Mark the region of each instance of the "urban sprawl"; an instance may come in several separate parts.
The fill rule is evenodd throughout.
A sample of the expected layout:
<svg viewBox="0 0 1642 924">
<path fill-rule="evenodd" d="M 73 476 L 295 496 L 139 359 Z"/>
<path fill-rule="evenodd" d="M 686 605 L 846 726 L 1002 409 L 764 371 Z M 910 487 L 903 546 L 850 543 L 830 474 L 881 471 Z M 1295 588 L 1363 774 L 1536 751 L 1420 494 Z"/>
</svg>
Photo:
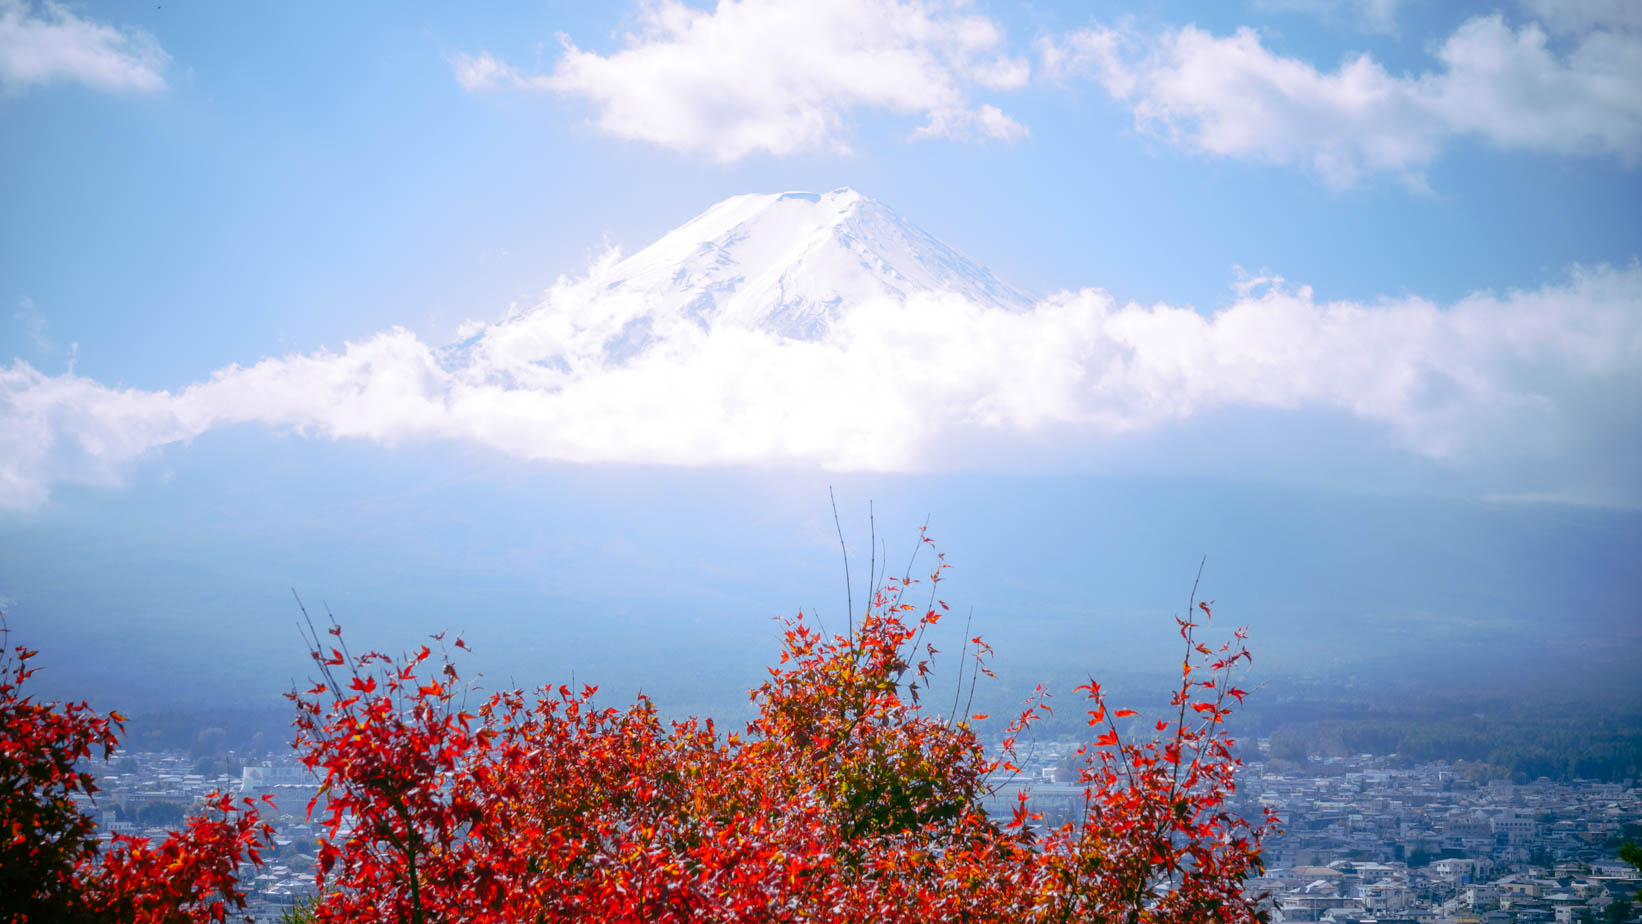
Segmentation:
<svg viewBox="0 0 1642 924">
<path fill-rule="evenodd" d="M 1259 817 L 1261 805 L 1274 806 L 1284 830 L 1265 845 L 1265 873 L 1247 884 L 1252 891 L 1269 893 L 1273 920 L 1374 924 L 1580 924 L 1637 920 L 1642 903 L 1633 903 L 1642 881 L 1614 852 L 1619 839 L 1642 828 L 1642 790 L 1635 782 L 1474 780 L 1445 761 L 1409 766 L 1393 758 L 1362 756 L 1310 760 L 1307 766 L 1278 768 L 1250 759 L 1239 776 L 1237 805 L 1246 817 Z M 122 752 L 106 765 L 95 800 L 80 798 L 103 832 L 163 838 L 179 814 L 214 789 L 251 797 L 273 795 L 277 806 L 275 846 L 249 889 L 253 920 L 273 922 L 285 908 L 313 893 L 318 825 L 305 814 L 318 782 L 297 762 L 203 762 L 184 753 Z M 1015 805 L 1015 788 L 1024 786 L 1044 824 L 1059 824 L 1080 806 L 1083 789 L 1065 772 L 1064 746 L 1038 749 L 1025 774 L 993 794 L 998 807 Z"/>
</svg>

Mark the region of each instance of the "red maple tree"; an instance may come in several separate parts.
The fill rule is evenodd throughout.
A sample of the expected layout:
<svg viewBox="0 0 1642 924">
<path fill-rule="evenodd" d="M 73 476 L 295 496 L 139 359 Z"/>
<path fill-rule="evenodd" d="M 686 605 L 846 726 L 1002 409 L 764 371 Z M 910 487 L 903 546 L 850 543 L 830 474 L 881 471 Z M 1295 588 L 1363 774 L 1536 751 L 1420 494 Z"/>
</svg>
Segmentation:
<svg viewBox="0 0 1642 924">
<path fill-rule="evenodd" d="M 1145 726 L 1133 710 L 1113 709 L 1096 681 L 1081 686 L 1094 739 L 1079 752 L 1082 804 L 1064 824 L 1043 825 L 1023 787 L 1006 818 L 994 818 L 984 804 L 1016 775 L 1016 738 L 1050 710 L 1041 686 L 1007 726 L 996 753 L 987 754 L 973 724 L 987 717 L 957 713 L 967 667 L 971 692 L 992 651 L 979 636 L 965 638 L 953 704 L 944 714 L 926 703 L 937 652 L 926 636 L 948 610 L 935 593 L 947 565 L 938 554 L 923 606 L 909 602 L 917 580 L 887 580 L 845 634 L 827 635 L 799 614 L 786 620 L 779 661 L 751 696 L 756 715 L 743 729 L 725 734 L 710 718 L 664 721 L 648 698 L 621 710 L 596 705 L 594 687 L 503 691 L 474 702 L 453 661 L 460 639 L 397 656 L 349 653 L 338 625 L 310 635 L 318 677 L 311 688 L 293 691 L 298 758 L 323 781 L 308 811 L 322 821 L 314 919 L 330 922 L 768 921 L 843 922 L 1244 922 L 1264 920 L 1262 897 L 1243 890 L 1277 818 L 1243 819 L 1228 808 L 1238 765 L 1224 721 L 1246 694 L 1230 681 L 1249 656 L 1241 629 L 1217 648 L 1196 640 L 1211 607 L 1197 602 L 1176 622 L 1186 653 L 1168 714 Z M 78 703 L 38 703 L 22 692 L 34 651 L 0 651 L 0 921 L 218 922 L 245 905 L 240 869 L 258 865 L 272 834 L 252 802 L 213 793 L 203 811 L 159 843 L 119 835 L 99 849 L 92 821 L 70 797 L 97 791 L 83 761 L 114 753 L 124 718 Z"/>
<path fill-rule="evenodd" d="M 160 842 L 117 834 L 105 845 L 98 844 L 94 820 L 75 802 L 74 795 L 90 797 L 98 791 L 94 776 L 83 765 L 96 754 L 106 761 L 116 750 L 125 719 L 117 712 L 101 715 L 84 702 L 39 702 L 22 689 L 34 671 L 28 663 L 38 653 L 20 646 L 6 647 L 7 628 L 0 621 L 0 923 L 53 924 L 57 922 L 120 922 L 124 924 L 177 924 L 221 921 L 246 904 L 239 874 L 242 864 L 261 865 L 261 851 L 271 843 L 272 828 L 261 822 L 254 802 L 212 792 L 201 811 Z"/>
<path fill-rule="evenodd" d="M 1276 825 L 1275 815 L 1246 821 L 1228 808 L 1238 765 L 1224 722 L 1246 693 L 1230 685 L 1233 669 L 1249 657 L 1241 630 L 1218 648 L 1199 643 L 1195 631 L 1211 610 L 1200 603 L 1177 622 L 1186 653 L 1169 715 L 1137 727 L 1133 710 L 1112 710 L 1095 680 L 1081 687 L 1095 739 L 1081 751 L 1082 810 L 1060 827 L 1041 826 L 1023 789 L 1010 819 L 993 819 L 983 804 L 1014 767 L 1016 737 L 1049 709 L 1041 688 L 1008 726 L 996 754 L 987 754 L 967 717 L 925 709 L 936 650 L 924 637 L 948 609 L 933 593 L 947 564 L 938 558 L 923 607 L 910 603 L 911 577 L 886 582 L 847 634 L 827 636 L 799 615 L 787 619 L 779 661 L 751 696 L 757 714 L 742 730 L 725 734 L 709 718 L 664 722 L 646 697 L 623 709 L 596 706 L 593 687 L 502 691 L 472 704 L 443 638 L 400 657 L 348 653 L 337 625 L 311 637 L 319 679 L 306 691 L 295 691 L 298 757 L 323 780 L 316 919 L 339 922 L 1009 921 L 1240 922 L 1263 920 L 1262 897 L 1244 892 L 1244 879 L 1260 869 L 1260 842 Z M 991 650 L 975 636 L 964 643 L 973 681 Z M 1123 728 L 1147 728 L 1140 740 L 1125 739 Z"/>
</svg>

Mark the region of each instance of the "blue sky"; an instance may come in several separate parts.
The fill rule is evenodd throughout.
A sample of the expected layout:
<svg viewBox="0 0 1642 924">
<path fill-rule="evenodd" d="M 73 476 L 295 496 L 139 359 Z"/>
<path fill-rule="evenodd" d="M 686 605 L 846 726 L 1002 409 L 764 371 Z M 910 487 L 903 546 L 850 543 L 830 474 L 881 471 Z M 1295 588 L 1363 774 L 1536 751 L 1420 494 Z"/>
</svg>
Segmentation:
<svg viewBox="0 0 1642 924">
<path fill-rule="evenodd" d="M 766 512 L 727 508 L 701 559 L 741 559 L 775 508 L 805 524 L 786 552 L 759 557 L 768 569 L 829 568 L 813 530 L 829 483 L 849 480 L 852 511 L 932 471 L 962 481 L 964 496 L 922 512 L 967 523 L 975 495 L 1124 489 L 1082 478 L 1147 479 L 1151 528 L 1167 534 L 1202 507 L 1204 482 L 1296 522 L 1321 493 L 1375 525 L 1355 540 L 1388 580 L 1417 565 L 1385 511 L 1416 502 L 1442 513 L 1456 545 L 1479 542 L 1502 515 L 1522 537 L 1559 530 L 1584 565 L 1519 576 L 1542 602 L 1579 583 L 1602 601 L 1635 600 L 1636 579 L 1590 563 L 1638 535 L 1642 460 L 1642 15 L 1622 0 L 1529 0 L 1492 6 L 1398 0 L 1264 0 L 1248 3 L 495 4 L 109 4 L 0 1 L 0 441 L 0 591 L 16 624 L 110 651 L 109 626 L 180 611 L 237 645 L 235 610 L 279 615 L 291 584 L 337 586 L 400 555 L 432 569 L 469 511 L 490 511 L 467 538 L 464 559 L 497 557 L 510 608 L 562 612 L 568 599 L 530 580 L 530 549 L 571 557 L 591 579 L 574 605 L 646 613 L 686 583 L 679 572 L 647 573 L 635 604 L 596 591 L 621 565 L 575 540 L 594 523 L 633 522 L 647 555 L 666 554 L 630 497 L 661 483 L 723 499 L 722 479 L 760 478 Z M 599 457 L 522 453 L 371 410 L 258 405 L 258 387 L 303 394 L 343 350 L 402 327 L 419 350 L 453 342 L 465 321 L 494 322 L 615 246 L 629 253 L 732 194 L 843 187 L 861 190 L 1027 291 L 1158 331 L 1124 343 L 1158 368 L 1176 346 L 1167 326 L 1194 312 L 1206 326 L 1162 385 L 1135 372 L 1049 425 L 1016 420 L 992 435 L 940 430 L 923 453 L 849 472 L 823 459 L 684 460 L 617 448 Z M 1269 544 L 1261 605 L 1302 610 L 1332 598 L 1326 585 L 1282 600 L 1281 563 L 1315 534 L 1273 527 L 1218 536 L 1222 545 Z M 271 358 L 282 363 L 262 386 L 174 407 L 189 387 Z M 314 510 L 317 550 L 283 558 L 302 530 L 279 511 L 309 508 L 328 497 L 371 542 L 338 534 L 335 514 Z M 1453 589 L 1421 566 L 1420 588 L 1397 612 L 1447 614 Z M 714 605 L 739 612 L 792 605 L 777 574 L 765 592 L 723 591 Z M 1157 538 L 1159 581 L 1187 569 L 1208 541 Z M 417 504 L 445 538 L 426 554 L 393 528 Z M 561 525 L 547 535 L 495 512 L 510 486 L 520 507 Z M 568 504 L 556 486 L 591 479 L 601 504 Z M 160 559 L 140 580 L 127 562 L 146 534 Z M 418 605 L 386 590 L 354 595 L 360 609 Z M 1283 363 L 1263 368 L 1246 338 L 1285 344 Z M 453 580 L 435 597 L 454 607 L 474 582 Z M 666 496 L 649 500 L 663 518 L 691 508 Z M 404 354 L 388 351 L 361 362 L 380 371 Z M 1377 369 L 1410 362 L 1413 384 Z M 186 605 L 159 588 L 194 585 Z M 243 561 L 283 562 L 247 577 Z"/>
</svg>

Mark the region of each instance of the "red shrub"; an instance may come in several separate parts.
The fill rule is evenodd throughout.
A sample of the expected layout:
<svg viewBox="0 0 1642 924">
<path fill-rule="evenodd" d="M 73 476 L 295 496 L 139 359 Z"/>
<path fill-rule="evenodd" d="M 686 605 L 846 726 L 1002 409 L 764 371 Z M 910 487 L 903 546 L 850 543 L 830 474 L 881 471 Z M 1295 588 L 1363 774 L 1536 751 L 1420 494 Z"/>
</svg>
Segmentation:
<svg viewBox="0 0 1642 924">
<path fill-rule="evenodd" d="M 34 671 L 27 665 L 37 652 L 0 645 L 0 921 L 37 924 L 60 922 L 123 922 L 129 924 L 219 921 L 246 904 L 237 876 L 241 863 L 261 865 L 260 850 L 271 842 L 271 828 L 261 823 L 250 799 L 237 806 L 229 796 L 212 793 L 205 814 L 189 818 L 185 828 L 158 844 L 117 834 L 104 852 L 98 849 L 94 823 L 71 798 L 74 794 L 93 795 L 98 787 L 82 764 L 96 753 L 105 761 L 117 746 L 124 719 L 117 711 L 102 717 L 84 703 L 38 703 L 21 689 Z"/>
<path fill-rule="evenodd" d="M 1248 658 L 1243 633 L 1216 649 L 1196 643 L 1193 620 L 1177 620 L 1187 653 L 1170 713 L 1142 741 L 1123 740 L 1118 722 L 1134 712 L 1110 709 L 1098 683 L 1084 685 L 1096 738 L 1083 752 L 1084 809 L 1060 828 L 1040 830 L 1024 796 L 1010 821 L 998 824 L 982 810 L 997 775 L 1014 773 L 1014 737 L 1048 709 L 1041 691 L 1009 725 L 997 758 L 988 758 L 967 720 L 928 714 L 922 702 L 936 651 L 922 637 L 947 608 L 932 593 L 945 563 L 932 574 L 928 606 L 905 602 L 912 581 L 890 581 L 847 634 L 825 637 L 798 616 L 788 620 L 779 662 L 752 696 L 758 714 L 741 733 L 722 734 L 710 719 L 664 723 L 646 698 L 623 710 L 595 707 L 592 688 L 500 692 L 473 706 L 444 645 L 396 658 L 373 652 L 350 657 L 333 625 L 334 644 L 312 639 L 321 679 L 305 692 L 294 691 L 300 759 L 324 780 L 317 918 L 334 922 L 533 921 L 1250 921 L 1260 919 L 1259 897 L 1243 894 L 1243 880 L 1260 866 L 1260 841 L 1276 824 L 1273 815 L 1251 824 L 1227 811 L 1237 765 L 1223 720 L 1245 693 L 1229 686 L 1231 669 Z M 977 636 L 965 642 L 980 672 L 989 650 Z"/>
</svg>

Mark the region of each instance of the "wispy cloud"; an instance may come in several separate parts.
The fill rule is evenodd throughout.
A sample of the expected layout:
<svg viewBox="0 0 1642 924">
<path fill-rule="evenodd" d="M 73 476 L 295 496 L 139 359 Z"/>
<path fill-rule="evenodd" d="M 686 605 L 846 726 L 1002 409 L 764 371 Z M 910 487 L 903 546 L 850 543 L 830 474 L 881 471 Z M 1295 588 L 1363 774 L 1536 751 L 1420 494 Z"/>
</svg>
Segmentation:
<svg viewBox="0 0 1642 924">
<path fill-rule="evenodd" d="M 55 82 L 76 82 L 107 92 L 153 92 L 166 87 L 164 72 L 170 58 L 152 35 L 138 28 L 120 28 L 80 17 L 66 7 L 50 1 L 37 5 L 25 0 L 0 0 L 0 87 L 11 93 Z"/>
<path fill-rule="evenodd" d="M 1248 281 L 1232 305 L 1209 316 L 1180 306 L 1121 304 L 1100 290 L 1062 293 L 1025 312 L 987 308 L 943 295 L 867 303 L 844 312 L 821 340 L 793 340 L 726 323 L 707 331 L 688 319 L 658 325 L 637 352 L 610 349 L 635 306 L 615 304 L 599 273 L 559 283 L 540 307 L 506 321 L 472 328 L 464 345 L 441 351 L 398 328 L 342 349 L 227 367 L 177 393 L 113 388 L 75 374 L 48 375 L 19 360 L 0 374 L 0 506 L 41 504 L 57 483 L 118 484 L 134 462 L 156 448 L 237 423 L 255 422 L 282 431 L 391 444 L 430 439 L 466 441 L 527 459 L 684 465 L 765 465 L 899 471 L 963 468 L 964 446 L 986 447 L 990 459 L 1018 438 L 1057 434 L 1120 448 L 1138 434 L 1191 426 L 1241 408 L 1293 415 L 1293 439 L 1305 440 L 1306 411 L 1363 421 L 1386 444 L 1457 473 L 1491 471 L 1487 491 L 1629 505 L 1642 504 L 1634 423 L 1642 417 L 1642 267 L 1575 269 L 1564 283 L 1502 294 L 1478 293 L 1446 307 L 1413 297 L 1366 303 L 1318 301 L 1310 289 L 1270 279 Z"/>
<path fill-rule="evenodd" d="M 25 297 L 19 300 L 17 307 L 13 314 L 13 319 L 24 331 L 36 351 L 43 353 L 53 353 L 57 349 L 47 332 L 47 321 L 30 298 Z"/>
<path fill-rule="evenodd" d="M 914 136 L 1009 141 L 1025 135 L 1025 128 L 995 106 L 976 103 L 974 90 L 1014 90 L 1027 84 L 1028 61 L 1007 54 L 1004 32 L 994 21 L 959 4 L 866 0 L 820 3 L 785 0 L 723 0 L 711 11 L 694 9 L 676 0 L 662 0 L 642 7 L 637 31 L 625 37 L 623 48 L 607 55 L 582 49 L 563 35 L 564 52 L 550 75 L 524 75 L 488 53 L 451 59 L 456 79 L 469 91 L 505 88 L 550 91 L 586 101 L 594 111 L 593 124 L 607 134 L 730 162 L 758 153 L 781 155 L 814 150 L 848 151 L 851 118 L 858 110 L 887 112 L 923 120 Z"/>
<path fill-rule="evenodd" d="M 1566 11 L 1552 21 L 1577 33 L 1565 51 L 1553 45 L 1544 27 L 1532 22 L 1514 29 L 1498 14 L 1468 19 L 1436 49 L 1438 68 L 1418 75 L 1392 75 L 1369 54 L 1353 55 L 1332 71 L 1270 51 L 1253 28 L 1222 37 L 1192 26 L 1149 34 L 1130 27 L 1097 26 L 1042 43 L 1043 62 L 1051 76 L 1065 81 L 1081 75 L 1098 81 L 1111 96 L 1132 106 L 1137 128 L 1204 154 L 1303 167 L 1337 189 L 1352 186 L 1367 174 L 1387 173 L 1422 187 L 1426 168 L 1458 137 L 1479 137 L 1495 147 L 1569 155 L 1609 156 L 1634 165 L 1642 155 L 1642 36 L 1628 15 L 1606 15 L 1591 2 L 1582 16 Z"/>
<path fill-rule="evenodd" d="M 1030 133 L 1027 128 L 994 106 L 984 104 L 972 109 L 952 109 L 931 113 L 927 121 L 910 135 L 913 139 L 932 138 L 958 141 L 977 140 L 995 140 L 1011 142 L 1027 137 Z"/>
<path fill-rule="evenodd" d="M 454 55 L 448 59 L 458 83 L 465 89 L 471 91 L 492 90 L 507 86 L 528 87 L 533 85 L 531 81 L 518 75 L 503 62 L 486 52 L 478 55 Z"/>
</svg>

